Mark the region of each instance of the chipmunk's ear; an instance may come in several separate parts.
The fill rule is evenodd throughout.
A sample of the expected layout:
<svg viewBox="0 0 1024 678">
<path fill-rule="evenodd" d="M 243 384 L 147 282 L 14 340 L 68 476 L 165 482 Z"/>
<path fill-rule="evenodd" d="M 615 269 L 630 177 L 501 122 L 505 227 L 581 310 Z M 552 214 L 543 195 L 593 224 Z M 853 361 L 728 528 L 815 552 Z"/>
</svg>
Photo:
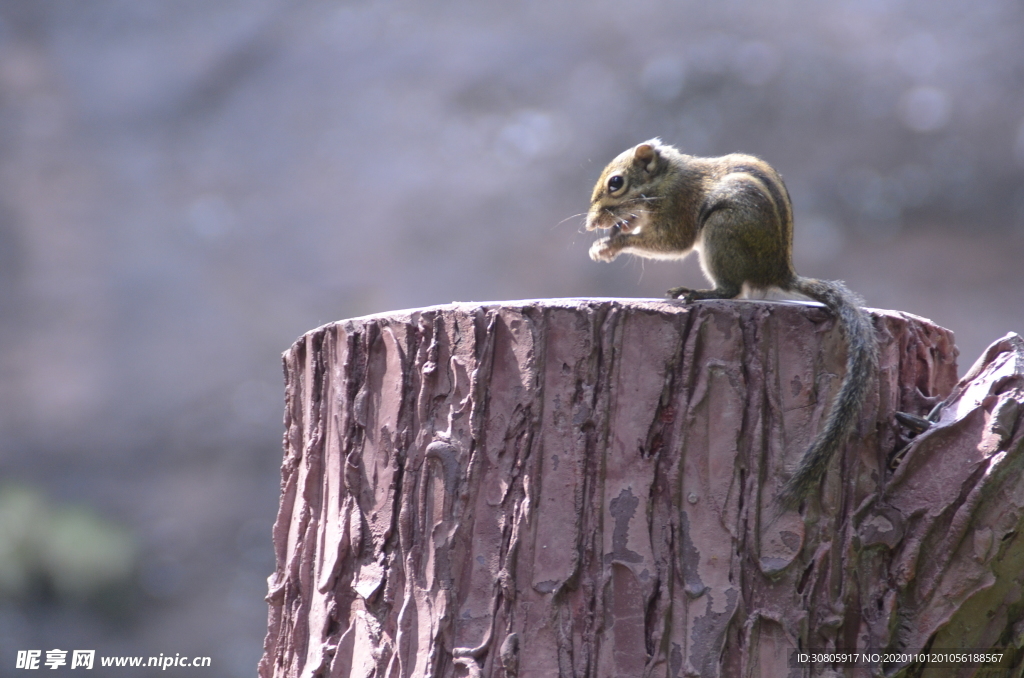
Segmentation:
<svg viewBox="0 0 1024 678">
<path fill-rule="evenodd" d="M 650 173 L 656 169 L 659 156 L 657 146 L 658 140 L 656 139 L 638 145 L 634 150 L 634 161 L 643 166 L 646 171 Z"/>
</svg>

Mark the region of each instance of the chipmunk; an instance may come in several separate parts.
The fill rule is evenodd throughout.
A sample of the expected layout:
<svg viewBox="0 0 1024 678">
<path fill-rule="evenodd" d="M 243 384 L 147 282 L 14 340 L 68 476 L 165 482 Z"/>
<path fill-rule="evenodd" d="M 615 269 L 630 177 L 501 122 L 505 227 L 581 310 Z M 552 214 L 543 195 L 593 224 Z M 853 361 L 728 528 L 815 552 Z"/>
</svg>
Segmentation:
<svg viewBox="0 0 1024 678">
<path fill-rule="evenodd" d="M 685 300 L 732 299 L 746 293 L 776 289 L 799 294 L 824 304 L 837 318 L 848 345 L 845 376 L 824 425 L 777 499 L 782 508 L 796 508 L 819 484 L 833 456 L 851 434 L 878 366 L 876 341 L 871 320 L 859 306 L 859 299 L 841 283 L 797 276 L 792 263 L 793 218 L 789 194 L 779 174 L 765 162 L 749 155 L 735 154 L 706 159 L 685 154 L 655 138 L 620 154 L 605 168 L 594 189 L 586 222 L 587 230 L 610 229 L 611 234 L 594 242 L 589 251 L 592 260 L 609 262 L 624 252 L 647 258 L 682 259 L 692 251 L 699 252 L 701 267 L 714 289 L 696 290 L 680 287 L 668 290 L 668 296 Z"/>
</svg>

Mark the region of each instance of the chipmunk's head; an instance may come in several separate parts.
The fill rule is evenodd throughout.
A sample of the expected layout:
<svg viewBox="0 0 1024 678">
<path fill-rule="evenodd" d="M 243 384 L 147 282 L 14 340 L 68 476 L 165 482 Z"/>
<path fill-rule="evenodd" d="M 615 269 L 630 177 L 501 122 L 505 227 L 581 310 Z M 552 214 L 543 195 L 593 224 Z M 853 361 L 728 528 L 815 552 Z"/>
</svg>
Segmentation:
<svg viewBox="0 0 1024 678">
<path fill-rule="evenodd" d="M 618 232 L 629 233 L 641 230 L 648 219 L 652 209 L 654 196 L 651 190 L 665 162 L 662 153 L 673 150 L 656 138 L 638 145 L 617 156 L 604 170 L 594 189 L 586 223 L 587 230 L 616 228 Z"/>
</svg>

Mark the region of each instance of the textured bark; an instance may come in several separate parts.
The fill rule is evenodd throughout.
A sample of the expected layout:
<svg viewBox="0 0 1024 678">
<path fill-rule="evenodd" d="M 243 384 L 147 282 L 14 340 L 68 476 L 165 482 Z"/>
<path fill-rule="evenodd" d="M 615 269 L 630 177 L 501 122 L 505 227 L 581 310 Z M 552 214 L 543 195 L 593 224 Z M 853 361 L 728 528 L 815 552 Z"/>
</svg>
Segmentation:
<svg viewBox="0 0 1024 678">
<path fill-rule="evenodd" d="M 274 532 L 278 566 L 270 581 L 270 619 L 260 676 L 596 676 L 753 676 L 832 675 L 826 665 L 793 665 L 793 649 L 924 650 L 1020 643 L 1024 502 L 1022 428 L 1015 425 L 1024 393 L 1024 347 L 1014 334 L 995 344 L 958 386 L 952 334 L 916 316 L 875 311 L 882 369 L 853 439 L 802 511 L 776 516 L 772 500 L 820 424 L 841 379 L 845 349 L 831 317 L 818 306 L 756 302 L 677 303 L 616 300 L 563 300 L 439 307 L 336 322 L 306 334 L 285 355 L 287 410 L 281 506 Z M 949 394 L 937 423 L 910 443 L 893 419 L 896 410 L 924 415 Z M 973 675 L 967 668 L 904 667 L 903 675 Z M 883 675 L 900 669 L 874 664 L 842 675 Z"/>
</svg>

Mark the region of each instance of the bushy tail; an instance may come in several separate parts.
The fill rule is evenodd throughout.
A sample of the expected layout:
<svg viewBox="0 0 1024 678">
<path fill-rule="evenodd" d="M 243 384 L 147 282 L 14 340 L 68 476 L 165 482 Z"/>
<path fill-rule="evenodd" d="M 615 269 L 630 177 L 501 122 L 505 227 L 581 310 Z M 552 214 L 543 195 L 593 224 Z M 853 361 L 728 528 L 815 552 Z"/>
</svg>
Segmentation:
<svg viewBox="0 0 1024 678">
<path fill-rule="evenodd" d="M 840 282 L 797 277 L 790 289 L 820 302 L 835 314 L 847 342 L 846 374 L 826 419 L 824 426 L 802 458 L 794 474 L 784 486 L 778 500 L 781 506 L 788 509 L 797 507 L 818 485 L 836 451 L 845 443 L 858 419 L 867 395 L 868 388 L 878 368 L 877 344 L 871 318 L 859 306 L 860 300 Z"/>
</svg>

